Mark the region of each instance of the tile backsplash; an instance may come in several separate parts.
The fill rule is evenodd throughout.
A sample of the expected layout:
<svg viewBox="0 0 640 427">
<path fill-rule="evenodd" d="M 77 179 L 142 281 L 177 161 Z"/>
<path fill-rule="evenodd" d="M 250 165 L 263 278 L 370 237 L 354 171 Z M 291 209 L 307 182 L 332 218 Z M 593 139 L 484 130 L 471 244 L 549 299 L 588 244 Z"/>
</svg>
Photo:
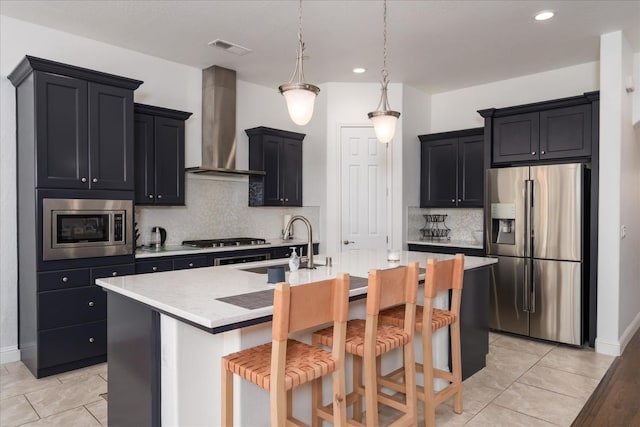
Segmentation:
<svg viewBox="0 0 640 427">
<path fill-rule="evenodd" d="M 408 225 L 407 236 L 408 240 L 420 240 L 422 235 L 420 229 L 425 228 L 425 219 L 422 215 L 429 214 L 447 214 L 445 225 L 451 230 L 450 233 L 451 240 L 474 242 L 472 232 L 476 230 L 482 230 L 483 226 L 484 216 L 482 208 L 457 208 L 453 209 L 443 208 L 428 208 L 408 207 Z"/>
<path fill-rule="evenodd" d="M 320 235 L 319 224 L 320 208 L 315 206 L 296 208 L 262 207 L 248 207 L 248 183 L 246 179 L 221 180 L 187 174 L 185 182 L 185 206 L 165 207 L 136 207 L 135 211 L 137 226 L 141 236 L 138 244 L 142 244 L 153 226 L 161 226 L 167 230 L 167 244 L 172 245 L 180 244 L 185 240 L 237 237 L 251 237 L 269 239 L 280 238 L 283 225 L 283 218 L 285 214 L 305 216 L 311 222 L 316 242 Z M 294 236 L 298 238 L 306 238 L 306 228 L 297 221 L 294 225 Z"/>
</svg>

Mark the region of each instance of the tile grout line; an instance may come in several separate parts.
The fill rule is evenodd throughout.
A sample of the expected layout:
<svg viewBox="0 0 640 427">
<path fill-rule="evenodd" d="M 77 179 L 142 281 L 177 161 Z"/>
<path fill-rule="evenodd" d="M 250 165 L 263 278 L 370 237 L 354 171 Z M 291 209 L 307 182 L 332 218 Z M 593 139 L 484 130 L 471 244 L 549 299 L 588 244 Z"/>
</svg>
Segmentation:
<svg viewBox="0 0 640 427">
<path fill-rule="evenodd" d="M 542 421 L 549 424 L 561 427 L 567 427 L 560 424 L 557 424 L 553 422 L 543 419 L 533 415 L 525 413 L 515 409 L 509 408 L 498 403 L 494 404 L 500 407 L 522 415 Z"/>
<path fill-rule="evenodd" d="M 26 393 L 22 395 L 36 414 L 37 415 L 39 420 L 43 418 L 36 409 L 30 401 L 26 394 Z"/>
<path fill-rule="evenodd" d="M 93 412 L 86 407 L 86 405 L 87 405 L 98 402 L 100 401 L 95 401 L 97 402 L 93 402 L 83 405 L 83 406 L 86 411 L 102 426 L 102 424 L 93 413 Z"/>
</svg>

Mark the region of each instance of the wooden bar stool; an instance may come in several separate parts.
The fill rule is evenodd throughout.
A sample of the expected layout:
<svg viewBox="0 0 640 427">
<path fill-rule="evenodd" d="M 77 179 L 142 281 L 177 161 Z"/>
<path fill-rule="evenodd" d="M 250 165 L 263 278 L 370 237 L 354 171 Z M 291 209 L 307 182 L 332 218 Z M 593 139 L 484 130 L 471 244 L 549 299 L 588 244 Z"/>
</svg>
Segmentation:
<svg viewBox="0 0 640 427">
<path fill-rule="evenodd" d="M 359 425 L 362 420 L 362 397 L 365 396 L 366 426 L 378 426 L 378 402 L 405 413 L 391 425 L 415 426 L 417 422 L 417 414 L 415 356 L 413 333 L 415 326 L 415 309 L 417 294 L 419 266 L 416 261 L 407 266 L 386 270 L 371 270 L 369 274 L 366 307 L 366 320 L 354 319 L 347 322 L 345 350 L 353 356 L 353 390 L 347 397 L 347 406 L 353 405 L 353 420 L 349 420 L 350 425 Z M 377 383 L 378 374 L 380 369 L 380 356 L 398 348 L 403 348 L 404 374 L 404 382 L 397 384 L 399 390 L 405 394 L 404 399 L 383 393 Z M 313 425 L 320 425 L 323 420 L 331 421 L 333 417 L 330 406 L 324 406 L 321 401 L 322 391 L 322 382 L 317 382 L 312 389 L 313 399 Z M 403 320 L 405 326 L 400 327 L 378 323 L 378 316 L 381 309 L 398 305 L 402 304 L 407 307 Z M 313 344 L 327 346 L 340 345 L 334 338 L 335 333 L 329 327 L 313 334 Z M 362 374 L 364 364 L 364 379 Z"/>
<path fill-rule="evenodd" d="M 416 363 L 416 371 L 424 373 L 424 388 L 418 387 L 417 397 L 424 402 L 425 422 L 426 426 L 435 426 L 435 410 L 438 405 L 454 396 L 453 408 L 455 413 L 462 414 L 463 408 L 461 354 L 460 347 L 460 306 L 464 272 L 464 254 L 456 254 L 454 259 L 439 262 L 433 259 L 427 259 L 424 290 L 424 306 L 416 306 L 416 320 L 415 327 L 417 331 L 422 333 L 423 359 L 423 364 Z M 433 331 L 449 326 L 451 335 L 451 353 L 452 367 L 451 372 L 433 368 L 432 337 Z M 400 326 L 404 325 L 405 311 L 405 306 L 398 306 L 380 312 L 380 321 L 391 325 Z M 434 299 L 439 292 L 445 291 L 452 290 L 450 310 L 441 310 L 433 307 Z M 402 374 L 402 367 L 380 379 L 379 385 L 401 391 L 395 384 L 395 379 Z M 448 386 L 436 393 L 433 386 L 434 377 L 443 379 L 449 382 Z M 425 329 L 424 325 L 432 325 Z"/>
<path fill-rule="evenodd" d="M 307 382 L 321 382 L 324 375 L 332 374 L 333 386 L 333 409 L 335 417 L 334 425 L 346 426 L 345 380 L 344 367 L 345 349 L 344 345 L 348 308 L 349 274 L 339 274 L 336 279 L 326 280 L 292 287 L 287 283 L 277 283 L 274 295 L 274 310 L 272 326 L 272 342 L 222 357 L 222 426 L 233 426 L 233 373 L 270 392 L 271 426 L 304 425 L 301 421 L 294 418 L 292 414 L 292 389 Z M 331 352 L 288 338 L 289 333 L 328 323 L 333 322 L 333 339 L 336 345 Z"/>
</svg>

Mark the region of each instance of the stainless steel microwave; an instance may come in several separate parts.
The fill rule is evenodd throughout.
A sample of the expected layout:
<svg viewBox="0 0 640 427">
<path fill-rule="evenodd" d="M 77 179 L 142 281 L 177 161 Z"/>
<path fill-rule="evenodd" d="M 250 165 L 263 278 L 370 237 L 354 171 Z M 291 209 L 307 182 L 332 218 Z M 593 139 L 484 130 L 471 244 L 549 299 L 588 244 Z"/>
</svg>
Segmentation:
<svg viewBox="0 0 640 427">
<path fill-rule="evenodd" d="M 58 199 L 44 198 L 43 203 L 43 260 L 56 260 L 133 254 L 132 236 L 133 224 L 133 202 L 129 200 L 75 199 Z"/>
</svg>

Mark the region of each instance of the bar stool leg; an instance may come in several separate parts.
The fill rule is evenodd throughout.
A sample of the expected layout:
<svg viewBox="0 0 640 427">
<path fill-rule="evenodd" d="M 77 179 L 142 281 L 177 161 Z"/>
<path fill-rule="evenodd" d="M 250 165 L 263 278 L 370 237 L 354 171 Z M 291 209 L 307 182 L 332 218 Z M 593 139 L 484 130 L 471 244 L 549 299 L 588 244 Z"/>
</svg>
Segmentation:
<svg viewBox="0 0 640 427">
<path fill-rule="evenodd" d="M 376 362 L 370 358 L 365 358 L 364 363 L 366 384 L 365 389 L 366 425 L 369 426 L 378 426 L 378 388 L 377 381 Z"/>
<path fill-rule="evenodd" d="M 431 337 L 428 339 L 423 339 L 423 366 L 424 388 L 424 407 L 425 425 L 428 427 L 435 427 L 435 410 L 436 406 L 435 402 L 434 385 L 432 342 Z"/>
<path fill-rule="evenodd" d="M 222 376 L 221 374 L 222 385 L 221 420 L 222 426 L 227 427 L 233 426 L 233 373 L 225 368 L 224 359 L 222 362 Z"/>
<path fill-rule="evenodd" d="M 356 355 L 353 355 L 353 392 L 355 393 L 355 397 L 353 405 L 353 419 L 359 422 L 362 422 L 363 411 L 362 410 L 362 393 L 361 393 L 363 389 L 362 374 L 363 369 L 362 364 L 362 358 Z"/>
<path fill-rule="evenodd" d="M 453 408 L 455 413 L 460 414 L 463 412 L 463 395 L 461 373 L 461 359 L 460 336 L 460 326 L 459 321 L 457 321 L 451 325 L 451 343 L 452 365 L 452 372 L 454 379 L 454 387 L 458 390 L 454 396 Z"/>
<path fill-rule="evenodd" d="M 318 414 L 318 408 L 323 406 L 323 398 L 322 400 L 323 393 L 323 389 L 322 378 L 318 378 L 312 382 L 312 427 L 322 427 L 322 420 Z"/>
</svg>

